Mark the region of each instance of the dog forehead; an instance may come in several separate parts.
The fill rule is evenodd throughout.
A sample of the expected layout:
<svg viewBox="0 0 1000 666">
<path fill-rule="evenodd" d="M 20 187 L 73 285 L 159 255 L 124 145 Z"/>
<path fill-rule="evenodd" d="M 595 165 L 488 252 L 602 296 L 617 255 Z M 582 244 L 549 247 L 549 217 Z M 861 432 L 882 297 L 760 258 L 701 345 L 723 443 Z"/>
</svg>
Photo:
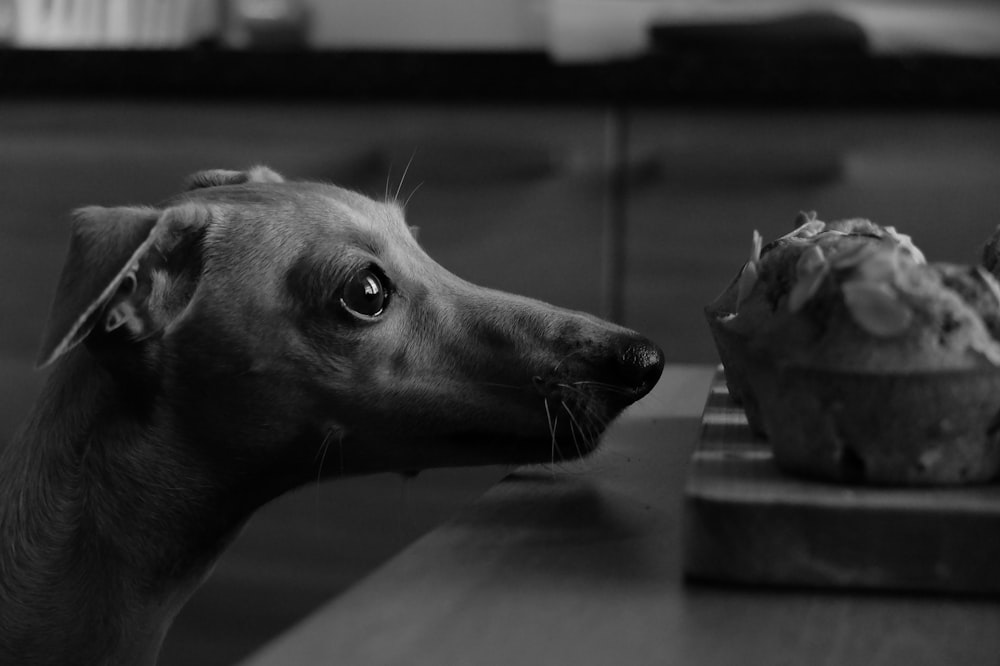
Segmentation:
<svg viewBox="0 0 1000 666">
<path fill-rule="evenodd" d="M 290 259 L 310 249 L 335 245 L 358 245 L 379 246 L 411 237 L 401 208 L 393 203 L 382 203 L 355 192 L 334 186 L 311 183 L 278 183 L 220 189 L 226 192 L 214 192 L 207 200 L 216 211 L 215 218 L 207 234 L 207 246 L 242 246 L 247 249 L 246 255 L 257 259 L 281 262 L 282 258 Z"/>
</svg>

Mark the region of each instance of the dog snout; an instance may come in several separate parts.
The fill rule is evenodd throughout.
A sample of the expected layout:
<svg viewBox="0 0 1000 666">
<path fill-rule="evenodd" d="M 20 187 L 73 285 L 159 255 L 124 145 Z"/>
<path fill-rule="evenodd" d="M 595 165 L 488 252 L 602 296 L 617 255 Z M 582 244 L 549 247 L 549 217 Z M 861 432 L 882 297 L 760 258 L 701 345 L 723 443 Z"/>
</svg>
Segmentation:
<svg viewBox="0 0 1000 666">
<path fill-rule="evenodd" d="M 660 378 L 664 365 L 664 355 L 661 349 L 653 342 L 639 335 L 630 335 L 619 338 L 614 345 L 613 363 L 606 368 L 608 375 L 606 381 L 634 392 L 634 399 L 638 400 L 650 392 Z"/>
</svg>

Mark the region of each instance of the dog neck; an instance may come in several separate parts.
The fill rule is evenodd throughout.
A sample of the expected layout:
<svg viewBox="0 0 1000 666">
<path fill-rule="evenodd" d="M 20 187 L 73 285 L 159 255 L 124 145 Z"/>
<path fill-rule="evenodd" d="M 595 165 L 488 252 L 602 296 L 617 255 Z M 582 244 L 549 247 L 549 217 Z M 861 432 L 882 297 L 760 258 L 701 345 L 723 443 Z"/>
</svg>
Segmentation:
<svg viewBox="0 0 1000 666">
<path fill-rule="evenodd" d="M 0 664 L 16 657 L 35 663 L 153 664 L 168 625 L 242 525 L 252 508 L 234 503 L 232 491 L 192 454 L 176 455 L 177 447 L 192 447 L 195 443 L 165 438 L 164 415 L 146 407 L 160 402 L 147 396 L 123 395 L 123 389 L 85 348 L 70 353 L 55 368 L 28 421 L 0 455 L 0 601 Z"/>
</svg>

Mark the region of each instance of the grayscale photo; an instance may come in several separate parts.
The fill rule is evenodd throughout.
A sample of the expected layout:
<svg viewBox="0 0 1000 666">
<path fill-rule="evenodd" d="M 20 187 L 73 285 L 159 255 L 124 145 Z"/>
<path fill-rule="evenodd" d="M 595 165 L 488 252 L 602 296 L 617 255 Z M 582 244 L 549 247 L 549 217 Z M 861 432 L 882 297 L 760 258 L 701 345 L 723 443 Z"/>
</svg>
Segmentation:
<svg viewBox="0 0 1000 666">
<path fill-rule="evenodd" d="M 1000 628 L 1000 5 L 988 0 L 308 0 L 0 0 L 0 666 L 792 666 L 999 666 Z"/>
</svg>

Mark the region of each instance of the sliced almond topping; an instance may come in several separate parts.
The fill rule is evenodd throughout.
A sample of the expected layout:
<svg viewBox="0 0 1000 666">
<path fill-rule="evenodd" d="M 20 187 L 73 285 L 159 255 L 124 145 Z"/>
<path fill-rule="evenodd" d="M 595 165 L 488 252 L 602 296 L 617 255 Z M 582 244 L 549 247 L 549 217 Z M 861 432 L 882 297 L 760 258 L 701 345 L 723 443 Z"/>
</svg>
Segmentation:
<svg viewBox="0 0 1000 666">
<path fill-rule="evenodd" d="M 816 245 L 804 249 L 796 264 L 796 281 L 789 293 L 788 304 L 789 310 L 794 313 L 799 311 L 815 294 L 829 271 L 829 265 L 826 261 L 822 248 Z"/>
<path fill-rule="evenodd" d="M 792 231 L 778 239 L 783 240 L 794 238 L 810 238 L 822 232 L 825 227 L 825 223 L 815 218 L 815 213 L 811 213 L 812 217 L 807 216 L 805 222 Z"/>
<path fill-rule="evenodd" d="M 742 304 L 750 294 L 757 281 L 758 277 L 757 267 L 755 262 L 752 261 L 745 264 L 738 280 L 737 293 L 736 312 L 738 313 Z"/>
<path fill-rule="evenodd" d="M 843 283 L 843 292 L 846 306 L 857 324 L 873 335 L 881 337 L 893 337 L 901 334 L 908 329 L 914 317 L 912 310 L 902 302 L 888 285 L 872 283 L 856 280 Z"/>
<path fill-rule="evenodd" d="M 871 251 L 856 267 L 857 274 L 861 279 L 871 282 L 895 283 L 900 271 L 900 256 L 897 250 L 887 251 Z"/>
<path fill-rule="evenodd" d="M 893 226 L 882 227 L 888 235 L 898 243 L 900 247 L 904 249 L 918 264 L 926 264 L 926 259 L 922 252 L 915 245 L 912 240 L 911 236 L 899 233 Z"/>
<path fill-rule="evenodd" d="M 986 286 L 993 296 L 999 306 L 1000 304 L 1000 285 L 991 273 L 990 273 L 983 267 L 978 264 L 975 268 L 975 273 Z"/>
<path fill-rule="evenodd" d="M 827 265 L 826 259 L 823 251 L 820 246 L 813 245 L 805 249 L 800 255 L 796 265 L 796 273 L 798 279 L 807 276 L 824 269 Z"/>
<path fill-rule="evenodd" d="M 830 255 L 829 261 L 833 268 L 838 269 L 844 269 L 853 267 L 865 261 L 878 251 L 878 245 L 872 242 L 855 242 L 850 245 L 840 247 Z"/>
<path fill-rule="evenodd" d="M 828 272 L 827 270 L 817 270 L 799 279 L 789 292 L 788 307 L 791 313 L 798 312 L 816 293 L 823 282 Z"/>
</svg>

